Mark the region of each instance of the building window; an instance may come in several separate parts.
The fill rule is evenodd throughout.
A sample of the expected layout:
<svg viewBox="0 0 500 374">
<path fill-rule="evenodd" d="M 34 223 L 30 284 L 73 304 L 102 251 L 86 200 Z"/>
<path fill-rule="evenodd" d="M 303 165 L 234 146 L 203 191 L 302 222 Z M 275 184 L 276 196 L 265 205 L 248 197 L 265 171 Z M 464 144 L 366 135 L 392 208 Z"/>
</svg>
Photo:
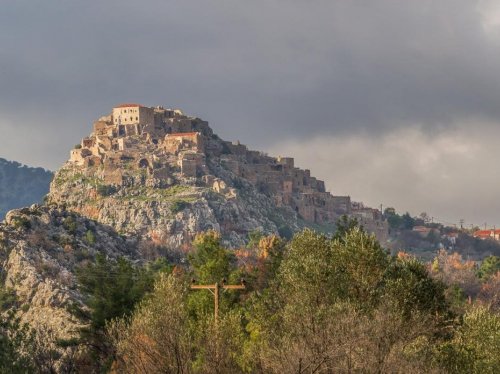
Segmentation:
<svg viewBox="0 0 500 374">
<path fill-rule="evenodd" d="M 136 117 L 136 120 L 138 120 L 138 117 Z"/>
<path fill-rule="evenodd" d="M 133 119 L 132 115 L 130 118 L 131 122 Z"/>
</svg>

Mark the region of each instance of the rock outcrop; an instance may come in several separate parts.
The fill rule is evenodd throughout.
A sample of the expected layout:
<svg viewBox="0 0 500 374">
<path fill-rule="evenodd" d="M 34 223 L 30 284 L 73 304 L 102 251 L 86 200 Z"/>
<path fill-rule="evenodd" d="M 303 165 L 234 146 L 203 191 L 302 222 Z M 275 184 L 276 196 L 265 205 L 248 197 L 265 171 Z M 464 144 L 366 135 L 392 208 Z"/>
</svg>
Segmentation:
<svg viewBox="0 0 500 374">
<path fill-rule="evenodd" d="M 70 312 L 71 306 L 76 306 L 86 309 L 82 296 L 78 290 L 74 273 L 76 267 L 94 259 L 98 252 L 108 258 L 116 258 L 120 256 L 126 256 L 132 259 L 139 259 L 136 241 L 124 238 L 116 233 L 114 229 L 71 212 L 44 206 L 33 205 L 29 208 L 10 211 L 0 226 L 0 268 L 5 288 L 15 292 L 18 315 L 22 324 L 27 324 L 35 330 L 42 331 L 53 341 L 75 337 L 83 323 Z M 62 351 L 64 357 L 64 349 L 58 348 Z"/>
</svg>

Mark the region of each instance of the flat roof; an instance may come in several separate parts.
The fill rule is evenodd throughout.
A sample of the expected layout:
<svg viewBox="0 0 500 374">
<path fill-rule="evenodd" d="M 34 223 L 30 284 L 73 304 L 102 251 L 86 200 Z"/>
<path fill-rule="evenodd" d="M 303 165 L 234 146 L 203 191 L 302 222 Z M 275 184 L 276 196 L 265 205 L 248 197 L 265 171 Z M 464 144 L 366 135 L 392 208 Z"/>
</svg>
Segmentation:
<svg viewBox="0 0 500 374">
<path fill-rule="evenodd" d="M 118 108 L 133 107 L 144 107 L 143 105 L 135 103 L 122 103 L 124 104 L 120 104 L 114 107 L 114 108 Z"/>
</svg>

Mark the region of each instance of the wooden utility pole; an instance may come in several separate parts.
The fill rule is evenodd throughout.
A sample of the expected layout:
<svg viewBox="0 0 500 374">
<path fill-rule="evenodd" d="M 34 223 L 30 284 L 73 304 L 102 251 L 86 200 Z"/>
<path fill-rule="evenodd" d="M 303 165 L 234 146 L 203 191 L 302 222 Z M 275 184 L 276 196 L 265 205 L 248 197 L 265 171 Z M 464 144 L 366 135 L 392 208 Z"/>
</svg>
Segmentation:
<svg viewBox="0 0 500 374">
<path fill-rule="evenodd" d="M 241 285 L 225 285 L 226 281 L 224 279 L 220 285 L 217 281 L 215 284 L 203 285 L 199 285 L 195 284 L 191 285 L 191 289 L 195 290 L 206 289 L 210 291 L 214 296 L 214 317 L 216 324 L 218 320 L 219 299 L 220 291 L 221 287 L 224 291 L 227 290 L 239 290 L 246 289 L 245 282 L 246 281 L 242 280 Z M 193 278 L 193 284 L 195 281 Z"/>
</svg>

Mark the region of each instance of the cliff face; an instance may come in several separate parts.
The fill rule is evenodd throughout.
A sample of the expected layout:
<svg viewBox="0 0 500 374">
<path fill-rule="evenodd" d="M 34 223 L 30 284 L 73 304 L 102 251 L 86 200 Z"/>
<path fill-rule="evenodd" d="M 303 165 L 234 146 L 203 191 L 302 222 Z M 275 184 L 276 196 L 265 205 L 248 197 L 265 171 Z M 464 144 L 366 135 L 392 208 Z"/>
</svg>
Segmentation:
<svg viewBox="0 0 500 374">
<path fill-rule="evenodd" d="M 64 358 L 65 349 L 49 345 L 59 339 L 68 339 L 76 336 L 82 324 L 69 310 L 75 305 L 85 309 L 82 297 L 77 288 L 74 272 L 76 267 L 94 258 L 99 252 L 110 259 L 125 256 L 132 258 L 139 258 L 135 241 L 127 241 L 110 228 L 71 212 L 34 205 L 32 207 L 10 211 L 0 226 L 0 254 L 1 272 L 5 288 L 14 291 L 16 297 L 15 308 L 22 324 L 26 323 L 38 333 L 40 338 L 46 340 L 47 347 L 59 350 Z"/>
<path fill-rule="evenodd" d="M 49 190 L 49 186 L 53 176 L 52 172 L 39 168 L 32 168 L 21 164 L 17 162 L 10 161 L 0 158 L 0 219 L 3 219 L 8 211 L 12 209 L 32 205 L 30 204 L 41 202 L 43 198 Z"/>
<path fill-rule="evenodd" d="M 93 131 L 71 153 L 70 159 L 56 174 L 48 196 L 48 201 L 113 227 L 120 232 L 131 235 L 137 235 L 173 249 L 187 246 L 197 232 L 209 229 L 220 231 L 227 245 L 235 247 L 244 244 L 249 232 L 259 230 L 267 234 L 289 233 L 307 225 L 332 229 L 335 221 L 343 214 L 356 215 L 349 197 L 336 197 L 326 192 L 324 182 L 312 177 L 309 170 L 296 168 L 292 158 L 270 157 L 259 152 L 249 150 L 244 145 L 224 141 L 214 134 L 208 123 L 198 118 L 190 117 L 177 110 L 170 110 L 159 107 L 147 108 L 133 103 L 114 108 L 112 115 L 102 117 L 94 123 Z M 387 229 L 372 211 L 365 211 L 362 218 L 366 227 L 380 236 Z"/>
</svg>

